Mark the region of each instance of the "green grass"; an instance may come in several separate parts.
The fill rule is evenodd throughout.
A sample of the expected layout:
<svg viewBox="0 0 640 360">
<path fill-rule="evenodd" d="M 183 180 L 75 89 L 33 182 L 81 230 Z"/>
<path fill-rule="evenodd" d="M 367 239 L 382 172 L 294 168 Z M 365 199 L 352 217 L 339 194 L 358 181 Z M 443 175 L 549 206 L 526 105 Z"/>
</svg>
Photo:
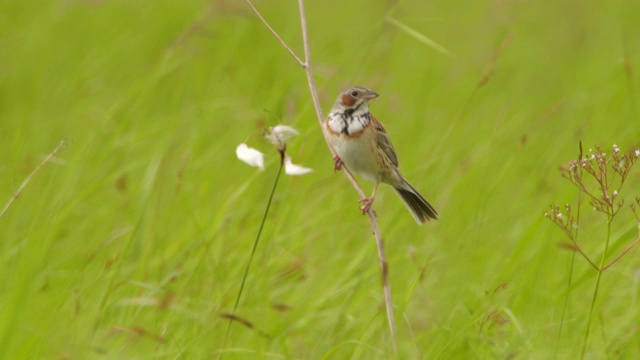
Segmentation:
<svg viewBox="0 0 640 360">
<path fill-rule="evenodd" d="M 0 133 L 0 205 L 8 201 L 28 174 L 66 137 L 69 142 L 53 161 L 44 166 L 0 221 L 0 358 L 167 358 L 211 358 L 224 351 L 225 358 L 365 359 L 393 357 L 374 242 L 368 219 L 359 214 L 356 194 L 342 174 L 333 174 L 331 159 L 314 116 L 304 74 L 242 1 L 26 1 L 0 4 Z M 559 247 L 564 235 L 542 215 L 551 203 L 575 202 L 577 191 L 559 176 L 558 167 L 577 156 L 579 140 L 587 147 L 619 145 L 624 151 L 640 146 L 639 80 L 640 48 L 640 4 L 632 0 L 503 2 L 398 1 L 307 2 L 313 64 L 325 112 L 343 88 L 359 83 L 382 94 L 371 107 L 393 140 L 404 174 L 441 213 L 442 219 L 419 228 L 390 188 L 383 186 L 374 205 L 385 241 L 398 326 L 398 358 L 551 358 L 573 358 L 580 357 L 596 272 L 577 257 L 561 337 L 557 339 L 573 254 Z M 636 358 L 640 357 L 638 255 L 636 248 L 602 276 L 585 358 Z M 225 348 L 221 348 L 228 321 L 219 315 L 231 312 L 277 168 L 278 153 L 256 136 L 248 144 L 267 153 L 266 171 L 260 172 L 236 160 L 234 149 L 248 136 L 279 123 L 295 126 L 301 133 L 287 148 L 295 162 L 316 170 L 308 176 L 281 177 L 237 314 L 253 324 L 253 330 L 234 322 Z M 256 6 L 297 53 L 302 53 L 296 1 L 259 1 Z M 602 253 L 607 226 L 586 207 L 580 242 L 595 259 Z M 617 254 L 638 235 L 631 216 L 613 225 L 610 253 Z M 387 20 L 388 16 L 454 53 L 453 60 Z M 640 196 L 640 170 L 634 169 L 622 196 Z M 509 322 L 485 319 L 494 311 Z M 477 85 L 489 73 L 487 84 Z"/>
</svg>

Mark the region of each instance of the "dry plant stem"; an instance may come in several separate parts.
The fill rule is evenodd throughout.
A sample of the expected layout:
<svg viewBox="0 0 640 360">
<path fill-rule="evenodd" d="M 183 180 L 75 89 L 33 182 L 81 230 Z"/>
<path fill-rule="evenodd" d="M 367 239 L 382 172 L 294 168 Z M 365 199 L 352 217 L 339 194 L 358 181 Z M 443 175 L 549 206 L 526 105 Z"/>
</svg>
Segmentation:
<svg viewBox="0 0 640 360">
<path fill-rule="evenodd" d="M 305 57 L 305 62 L 303 66 L 305 70 L 314 107 L 319 124 L 322 128 L 324 117 L 321 107 L 313 75 L 311 64 L 310 46 L 309 45 L 308 34 L 304 4 L 304 0 L 299 0 L 299 8 L 300 12 L 301 28 L 303 40 L 304 53 Z M 337 154 L 327 141 L 327 144 L 332 154 L 332 156 Z M 362 191 L 356 182 L 354 185 L 361 193 Z"/>
<path fill-rule="evenodd" d="M 27 177 L 23 182 L 18 189 L 7 203 L 0 214 L 0 218 L 2 218 L 15 201 L 21 194 L 24 189 L 36 173 L 60 151 L 66 144 L 66 139 L 63 139 L 55 149 L 34 169 Z"/>
<path fill-rule="evenodd" d="M 251 1 L 247 0 L 247 2 L 257 16 L 261 21 L 276 38 L 281 44 L 290 54 L 297 61 L 300 66 L 305 67 L 305 64 L 294 52 L 275 31 L 271 27 L 265 19 L 261 15 L 252 3 Z"/>
<path fill-rule="evenodd" d="M 260 14 L 250 0 L 246 1 L 261 21 L 276 38 L 281 44 L 304 69 L 307 77 L 309 88 L 316 113 L 317 118 L 321 127 L 324 119 L 312 71 L 310 50 L 304 2 L 303 0 L 298 0 L 300 13 L 301 29 L 302 33 L 305 59 L 302 62 L 300 59 L 271 27 L 267 22 Z M 394 352 L 397 351 L 395 337 L 395 317 L 394 317 L 390 286 L 388 280 L 388 267 L 385 255 L 382 238 L 375 214 L 373 210 L 369 209 L 367 213 L 370 219 L 377 246 L 382 275 L 382 279 L 385 297 L 386 312 L 390 330 Z M 361 199 L 366 198 L 365 194 L 349 170 L 343 165 L 344 173 L 351 183 Z M 333 157 L 337 154 L 326 140 L 326 135 L 325 139 Z"/>
</svg>

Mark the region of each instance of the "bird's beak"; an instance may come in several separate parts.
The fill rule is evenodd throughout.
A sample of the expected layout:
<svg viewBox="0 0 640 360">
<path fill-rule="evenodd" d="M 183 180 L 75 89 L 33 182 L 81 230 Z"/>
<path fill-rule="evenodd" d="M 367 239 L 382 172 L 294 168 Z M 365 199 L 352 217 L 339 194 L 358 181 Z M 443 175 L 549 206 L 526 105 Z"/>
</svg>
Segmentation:
<svg viewBox="0 0 640 360">
<path fill-rule="evenodd" d="M 364 98 L 368 100 L 374 99 L 375 98 L 379 96 L 379 94 L 373 91 L 369 91 L 365 94 Z"/>
</svg>

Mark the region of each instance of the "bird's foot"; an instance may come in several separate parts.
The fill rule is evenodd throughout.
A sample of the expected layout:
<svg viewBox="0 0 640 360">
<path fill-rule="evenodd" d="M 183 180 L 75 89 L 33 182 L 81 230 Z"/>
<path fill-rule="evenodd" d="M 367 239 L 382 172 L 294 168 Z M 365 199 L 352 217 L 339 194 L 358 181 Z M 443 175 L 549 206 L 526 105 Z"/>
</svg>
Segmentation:
<svg viewBox="0 0 640 360">
<path fill-rule="evenodd" d="M 371 198 L 365 198 L 358 201 L 364 205 L 360 207 L 361 212 L 362 210 L 363 215 L 367 213 L 371 207 L 374 201 L 374 197 L 369 197 Z"/>
<path fill-rule="evenodd" d="M 334 162 L 334 172 L 340 171 L 342 168 L 343 162 L 340 157 L 336 154 L 333 158 Z"/>
</svg>

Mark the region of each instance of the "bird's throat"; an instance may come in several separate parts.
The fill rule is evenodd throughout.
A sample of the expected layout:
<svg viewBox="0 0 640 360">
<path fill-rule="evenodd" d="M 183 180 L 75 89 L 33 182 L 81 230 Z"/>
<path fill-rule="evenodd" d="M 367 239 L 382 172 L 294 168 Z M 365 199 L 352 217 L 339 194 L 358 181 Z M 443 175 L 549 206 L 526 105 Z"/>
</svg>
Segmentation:
<svg viewBox="0 0 640 360">
<path fill-rule="evenodd" d="M 365 129 L 370 122 L 370 113 L 357 114 L 357 109 L 348 109 L 341 113 L 331 113 L 329 116 L 329 126 L 333 132 L 346 135 L 347 136 L 357 136 Z"/>
</svg>

